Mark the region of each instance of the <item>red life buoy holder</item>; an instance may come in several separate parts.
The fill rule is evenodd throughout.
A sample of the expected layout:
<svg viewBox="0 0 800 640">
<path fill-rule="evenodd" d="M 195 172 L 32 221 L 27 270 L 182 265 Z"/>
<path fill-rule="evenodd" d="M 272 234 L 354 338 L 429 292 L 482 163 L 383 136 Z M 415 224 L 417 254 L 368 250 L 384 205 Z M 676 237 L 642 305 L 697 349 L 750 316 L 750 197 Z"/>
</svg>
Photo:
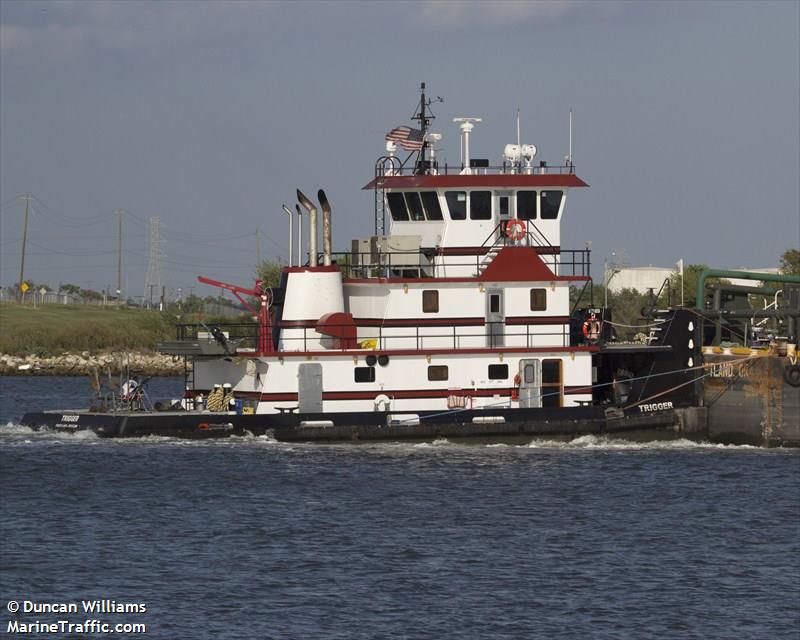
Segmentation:
<svg viewBox="0 0 800 640">
<path fill-rule="evenodd" d="M 505 232 L 507 237 L 515 241 L 521 240 L 526 235 L 526 226 L 525 222 L 517 218 L 513 218 L 506 223 Z"/>
<path fill-rule="evenodd" d="M 595 320 L 588 320 L 583 323 L 582 330 L 583 335 L 588 341 L 594 342 L 598 340 L 600 336 L 600 332 L 601 326 L 599 321 Z"/>
<path fill-rule="evenodd" d="M 511 401 L 515 401 L 519 399 L 519 387 L 521 383 L 521 378 L 519 374 L 516 374 L 514 378 L 514 385 L 511 390 Z"/>
</svg>

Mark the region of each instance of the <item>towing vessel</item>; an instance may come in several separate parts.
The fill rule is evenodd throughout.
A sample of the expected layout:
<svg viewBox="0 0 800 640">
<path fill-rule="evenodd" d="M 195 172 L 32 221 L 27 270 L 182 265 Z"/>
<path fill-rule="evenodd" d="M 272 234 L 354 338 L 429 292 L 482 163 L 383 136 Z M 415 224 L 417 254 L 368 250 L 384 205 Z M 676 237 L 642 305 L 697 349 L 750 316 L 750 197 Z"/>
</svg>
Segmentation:
<svg viewBox="0 0 800 640">
<path fill-rule="evenodd" d="M 589 434 L 647 438 L 708 437 L 703 381 L 709 373 L 702 357 L 703 315 L 691 308 L 670 308 L 652 313 L 644 342 L 616 343 L 610 309 L 593 305 L 590 248 L 562 247 L 561 224 L 571 190 L 589 186 L 576 173 L 570 149 L 562 165 L 537 160 L 537 147 L 517 141 L 498 148 L 499 163 L 471 156 L 470 137 L 481 118 L 453 117 L 460 132 L 461 162 L 455 167 L 440 163 L 437 154 L 442 135 L 431 130 L 434 118 L 423 82 L 413 125 L 391 128 L 366 189 L 374 194 L 373 235 L 353 240 L 347 252 L 332 252 L 333 209 L 321 188 L 315 201 L 298 189 L 294 210 L 284 205 L 289 225 L 289 258 L 277 287 L 243 287 L 201 277 L 199 281 L 230 291 L 252 312 L 253 322 L 215 326 L 179 325 L 176 340 L 159 344 L 159 351 L 185 359 L 185 396 L 179 405 L 164 411 L 143 411 L 112 396 L 90 410 L 28 413 L 22 424 L 68 430 L 88 428 L 103 436 L 166 435 L 197 438 L 266 433 L 285 441 L 429 440 L 437 438 L 524 442 L 536 438 L 572 438 Z M 214 389 L 225 382 L 233 388 L 221 410 Z"/>
</svg>

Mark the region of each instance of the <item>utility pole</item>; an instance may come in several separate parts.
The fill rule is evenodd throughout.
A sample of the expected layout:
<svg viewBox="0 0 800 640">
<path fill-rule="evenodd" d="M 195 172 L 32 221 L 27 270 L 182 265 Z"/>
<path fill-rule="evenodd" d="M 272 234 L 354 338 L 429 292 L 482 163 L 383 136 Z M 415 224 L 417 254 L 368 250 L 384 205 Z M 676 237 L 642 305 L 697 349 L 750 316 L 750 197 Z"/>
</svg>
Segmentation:
<svg viewBox="0 0 800 640">
<path fill-rule="evenodd" d="M 256 238 L 257 260 L 257 265 L 261 265 L 261 251 L 260 234 L 260 230 L 258 227 L 256 230 Z"/>
<path fill-rule="evenodd" d="M 118 216 L 118 237 L 117 250 L 118 254 L 117 277 L 117 288 L 116 292 L 117 296 L 117 306 L 121 305 L 122 281 L 122 219 L 123 209 L 117 209 L 116 212 Z"/>
<path fill-rule="evenodd" d="M 23 288 L 24 278 L 24 269 L 26 249 L 27 231 L 29 212 L 29 207 L 31 199 L 31 194 L 25 194 L 27 195 L 23 198 L 26 202 L 24 218 L 20 270 L 19 285 L 19 298 L 21 303 L 24 296 Z"/>
</svg>

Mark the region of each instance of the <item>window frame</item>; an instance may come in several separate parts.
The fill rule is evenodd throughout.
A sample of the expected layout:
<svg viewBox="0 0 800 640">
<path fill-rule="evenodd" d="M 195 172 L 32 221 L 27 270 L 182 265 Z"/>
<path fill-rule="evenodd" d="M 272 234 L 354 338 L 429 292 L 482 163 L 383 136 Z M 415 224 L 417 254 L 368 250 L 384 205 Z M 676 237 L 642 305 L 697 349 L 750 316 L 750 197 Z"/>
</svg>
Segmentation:
<svg viewBox="0 0 800 640">
<path fill-rule="evenodd" d="M 457 221 L 467 220 L 467 204 L 468 200 L 466 191 L 462 190 L 452 190 L 450 191 L 445 191 L 445 199 L 450 220 Z M 463 215 L 454 216 L 453 211 L 451 205 L 451 196 L 457 198 L 459 194 L 463 194 L 464 197 L 463 202 Z M 456 204 L 460 201 L 456 200 Z"/>
<path fill-rule="evenodd" d="M 427 368 L 427 377 L 428 381 L 437 381 L 437 382 L 449 380 L 449 369 L 448 365 L 429 365 Z"/>
<path fill-rule="evenodd" d="M 439 290 L 429 290 L 422 290 L 422 313 L 439 313 Z"/>
<path fill-rule="evenodd" d="M 410 216 L 404 194 L 403 192 L 386 192 L 386 202 L 389 209 L 390 216 L 394 222 L 403 222 L 410 221 Z M 401 211 L 397 210 L 391 200 L 396 200 L 397 204 L 402 204 L 402 212 L 405 216 L 400 215 Z"/>
<path fill-rule="evenodd" d="M 487 376 L 489 380 L 509 380 L 509 368 L 507 363 L 495 363 L 493 364 L 489 364 L 487 368 Z M 496 373 L 498 369 L 504 370 L 505 374 L 503 375 L 499 375 Z M 494 368 L 495 373 L 492 372 Z"/>
<path fill-rule="evenodd" d="M 375 366 L 355 366 L 354 369 L 354 383 L 366 383 L 375 382 Z M 368 379 L 359 379 L 359 372 L 363 372 L 367 371 L 368 369 L 370 372 L 367 376 Z"/>
<path fill-rule="evenodd" d="M 469 219 L 481 221 L 492 220 L 492 192 L 488 190 L 471 190 L 469 193 Z M 481 217 L 476 216 L 476 210 L 481 212 Z M 481 200 L 485 199 L 485 202 L 474 202 L 480 198 Z M 486 212 L 482 211 L 484 206 L 486 206 Z"/>
<path fill-rule="evenodd" d="M 539 288 L 530 288 L 530 311 L 547 311 L 547 288 L 537 287 Z M 541 306 L 535 305 L 535 297 L 539 296 L 543 297 L 543 303 Z"/>
</svg>

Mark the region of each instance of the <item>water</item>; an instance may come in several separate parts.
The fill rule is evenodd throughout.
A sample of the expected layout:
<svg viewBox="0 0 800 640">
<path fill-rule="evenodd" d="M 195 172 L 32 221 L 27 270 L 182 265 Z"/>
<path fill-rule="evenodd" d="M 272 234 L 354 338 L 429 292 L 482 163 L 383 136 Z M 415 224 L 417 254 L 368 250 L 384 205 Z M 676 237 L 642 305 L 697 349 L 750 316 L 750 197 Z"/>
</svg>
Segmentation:
<svg viewBox="0 0 800 640">
<path fill-rule="evenodd" d="M 700 445 L 685 442 L 637 445 L 586 437 L 567 444 L 545 443 L 530 447 L 435 444 L 315 445 L 279 444 L 266 437 L 214 442 L 188 442 L 162 438 L 107 442 L 91 435 L 36 434 L 13 422 L 26 408 L 82 406 L 89 388 L 86 379 L 0 377 L 0 489 L 1 493 L 0 628 L 16 617 L 5 609 L 7 601 L 64 602 L 99 599 L 146 604 L 146 614 L 25 614 L 19 620 L 48 622 L 89 618 L 147 624 L 147 638 L 581 638 L 744 638 L 795 639 L 800 638 L 800 452 Z M 180 380 L 152 381 L 151 394 L 167 397 L 180 392 Z"/>
</svg>

